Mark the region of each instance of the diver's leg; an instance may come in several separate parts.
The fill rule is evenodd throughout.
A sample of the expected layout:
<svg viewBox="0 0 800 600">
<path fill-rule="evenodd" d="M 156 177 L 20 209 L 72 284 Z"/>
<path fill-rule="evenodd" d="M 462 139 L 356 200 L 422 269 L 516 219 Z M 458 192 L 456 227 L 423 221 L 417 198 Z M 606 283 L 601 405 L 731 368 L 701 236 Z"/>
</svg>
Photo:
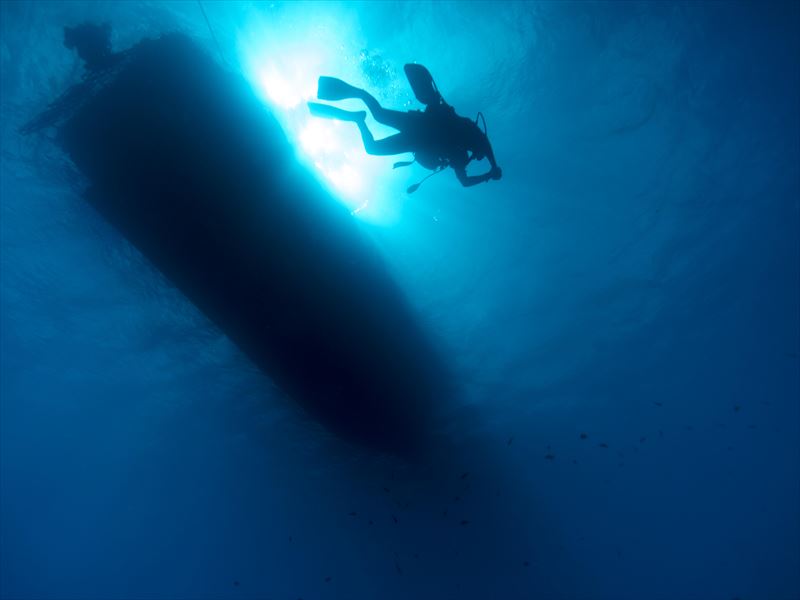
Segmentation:
<svg viewBox="0 0 800 600">
<path fill-rule="evenodd" d="M 380 140 L 375 140 L 364 121 L 357 121 L 366 152 L 371 155 L 381 155 L 379 156 L 399 154 L 412 151 L 411 145 L 406 135 L 402 133 L 399 133 Z"/>
<path fill-rule="evenodd" d="M 354 98 L 361 99 L 367 106 L 376 121 L 402 131 L 408 127 L 409 116 L 407 112 L 386 109 L 381 106 L 377 99 L 366 91 L 333 77 L 321 76 L 318 81 L 317 98 L 324 100 L 334 101 Z"/>
<path fill-rule="evenodd" d="M 388 109 L 382 107 L 375 97 L 363 90 L 358 90 L 358 97 L 364 102 L 375 120 L 380 123 L 402 131 L 408 128 L 410 118 L 407 112 Z"/>
</svg>

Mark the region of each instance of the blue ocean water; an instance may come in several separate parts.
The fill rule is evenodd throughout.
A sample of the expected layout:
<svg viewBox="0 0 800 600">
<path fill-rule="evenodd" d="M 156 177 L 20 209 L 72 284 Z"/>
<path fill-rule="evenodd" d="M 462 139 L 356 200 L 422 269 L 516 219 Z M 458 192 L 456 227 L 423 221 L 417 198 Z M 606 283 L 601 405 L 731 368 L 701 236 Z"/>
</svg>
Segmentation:
<svg viewBox="0 0 800 600">
<path fill-rule="evenodd" d="M 1 8 L 2 157 L 0 163 L 0 598 L 372 598 L 791 599 L 800 597 L 800 23 L 798 3 L 427 3 L 3 2 Z M 350 208 L 446 357 L 460 393 L 441 407 L 440 445 L 421 464 L 381 455 L 340 439 L 304 413 L 80 197 L 86 182 L 46 136 L 21 136 L 18 128 L 81 76 L 80 60 L 62 46 L 63 27 L 85 21 L 112 22 L 115 51 L 170 30 L 188 33 L 229 69 L 240 73 L 279 120 L 304 166 Z M 334 75 L 370 89 L 389 108 L 418 108 L 402 72 L 407 61 L 427 65 L 445 97 L 461 115 L 484 114 L 504 179 L 464 190 L 450 172 L 432 178 L 411 196 L 404 189 L 427 174 L 419 165 L 393 171 L 392 158 L 365 157 L 354 126 L 315 123 L 304 110 L 318 75 Z"/>
</svg>

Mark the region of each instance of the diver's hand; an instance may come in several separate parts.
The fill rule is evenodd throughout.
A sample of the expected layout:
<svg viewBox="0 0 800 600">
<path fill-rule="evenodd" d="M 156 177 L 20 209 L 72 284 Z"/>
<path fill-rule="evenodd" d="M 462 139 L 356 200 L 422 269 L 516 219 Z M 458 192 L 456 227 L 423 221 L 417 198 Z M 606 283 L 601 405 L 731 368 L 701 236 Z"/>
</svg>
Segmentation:
<svg viewBox="0 0 800 600">
<path fill-rule="evenodd" d="M 496 166 L 491 169 L 490 174 L 490 178 L 494 180 L 500 180 L 502 177 L 502 170 L 500 167 Z"/>
</svg>

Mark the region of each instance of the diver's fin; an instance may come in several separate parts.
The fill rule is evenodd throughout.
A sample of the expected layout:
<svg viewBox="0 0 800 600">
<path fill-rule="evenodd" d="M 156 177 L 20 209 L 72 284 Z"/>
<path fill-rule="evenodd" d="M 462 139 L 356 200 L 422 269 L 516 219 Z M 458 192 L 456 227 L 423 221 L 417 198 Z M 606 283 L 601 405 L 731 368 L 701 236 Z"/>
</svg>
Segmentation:
<svg viewBox="0 0 800 600">
<path fill-rule="evenodd" d="M 398 168 L 412 165 L 417 160 L 413 160 L 411 161 L 403 161 L 395 162 L 393 165 L 393 169 L 397 169 Z"/>
<path fill-rule="evenodd" d="M 443 99 L 429 71 L 423 65 L 417 64 L 404 64 L 404 71 L 415 96 L 419 102 L 426 105 L 437 104 Z"/>
<path fill-rule="evenodd" d="M 340 120 L 345 121 L 363 121 L 366 117 L 366 111 L 348 111 L 324 104 L 312 102 L 308 102 L 308 106 L 311 114 L 316 117 Z"/>
<path fill-rule="evenodd" d="M 324 76 L 320 76 L 318 82 L 318 87 L 317 98 L 323 100 L 334 101 L 357 97 L 359 90 L 353 86 L 337 78 Z"/>
</svg>

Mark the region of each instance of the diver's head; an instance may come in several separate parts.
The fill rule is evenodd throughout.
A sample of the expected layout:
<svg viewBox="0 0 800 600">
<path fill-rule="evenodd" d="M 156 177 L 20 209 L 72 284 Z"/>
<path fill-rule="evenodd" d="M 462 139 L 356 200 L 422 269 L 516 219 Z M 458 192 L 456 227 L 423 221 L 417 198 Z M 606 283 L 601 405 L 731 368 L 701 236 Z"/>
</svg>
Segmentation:
<svg viewBox="0 0 800 600">
<path fill-rule="evenodd" d="M 91 70 L 103 66 L 106 61 L 111 54 L 111 27 L 110 23 L 96 24 L 87 22 L 73 27 L 64 26 L 64 46 L 77 51 L 80 58 L 84 60 L 86 68 Z"/>
</svg>

